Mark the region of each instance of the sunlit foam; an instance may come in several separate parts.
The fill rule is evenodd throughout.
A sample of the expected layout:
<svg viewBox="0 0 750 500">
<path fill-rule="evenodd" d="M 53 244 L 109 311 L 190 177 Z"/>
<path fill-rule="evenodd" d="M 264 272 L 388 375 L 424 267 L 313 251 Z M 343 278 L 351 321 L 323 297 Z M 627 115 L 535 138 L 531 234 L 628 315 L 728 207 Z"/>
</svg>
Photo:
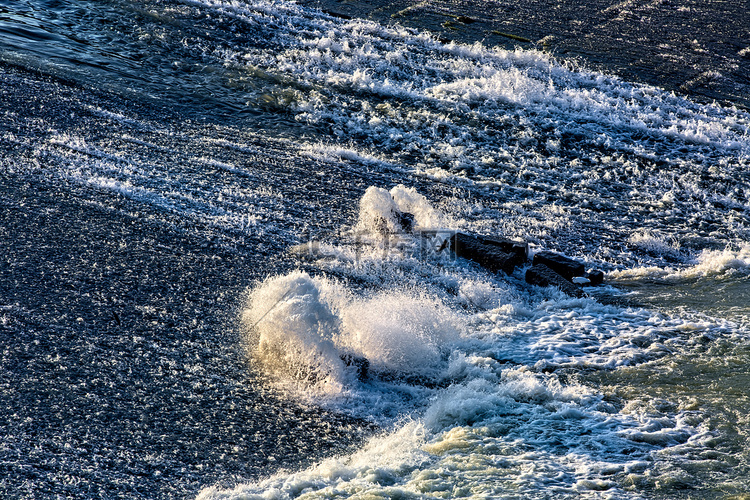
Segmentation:
<svg viewBox="0 0 750 500">
<path fill-rule="evenodd" d="M 747 274 L 750 270 L 750 245 L 746 245 L 737 250 L 728 249 L 720 250 L 705 250 L 701 252 L 697 259 L 697 264 L 683 271 L 682 274 L 687 277 L 696 276 L 706 276 L 726 274 L 742 273 Z"/>
<path fill-rule="evenodd" d="M 248 346 L 250 359 L 271 376 L 285 384 L 289 383 L 316 388 L 322 393 L 337 394 L 356 381 L 357 371 L 345 363 L 348 355 L 366 359 L 373 373 L 393 377 L 408 375 L 435 377 L 447 366 L 447 346 L 459 336 L 459 329 L 456 315 L 438 301 L 427 296 L 400 291 L 384 292 L 368 298 L 354 298 L 337 283 L 321 278 L 313 278 L 300 270 L 287 275 L 271 278 L 252 291 L 242 319 L 248 338 Z"/>
<path fill-rule="evenodd" d="M 682 279 L 729 276 L 740 274 L 746 274 L 750 272 L 750 245 L 744 245 L 738 249 L 706 250 L 701 251 L 693 261 L 693 265 L 683 268 L 677 269 L 669 267 L 663 268 L 654 266 L 644 267 L 616 271 L 610 274 L 614 279 L 631 279 L 645 277 L 668 279 Z M 655 246 L 660 249 L 665 244 L 657 239 Z"/>
<path fill-rule="evenodd" d="M 394 429 L 373 437 L 353 454 L 326 459 L 307 469 L 291 473 L 283 471 L 264 480 L 240 485 L 231 489 L 207 488 L 197 497 L 202 500 L 288 498 L 372 497 L 377 498 L 409 498 L 427 496 L 466 497 L 470 496 L 499 497 L 546 498 L 551 489 L 561 494 L 599 498 L 602 492 L 613 498 L 639 498 L 638 492 L 628 492 L 630 481 L 649 478 L 641 474 L 651 467 L 653 446 L 679 445 L 690 439 L 705 439 L 707 433 L 681 420 L 676 423 L 648 415 L 630 416 L 619 414 L 598 395 L 575 383 L 564 387 L 554 376 L 533 374 L 523 370 L 509 370 L 502 374 L 478 362 L 475 380 L 448 388 L 433 401 L 423 417 L 406 422 Z"/>
<path fill-rule="evenodd" d="M 402 292 L 391 292 L 379 294 L 369 299 L 355 301 L 349 304 L 343 312 L 343 330 L 347 346 L 367 358 L 375 370 L 387 370 L 391 372 L 434 376 L 445 368 L 444 358 L 447 354 L 446 348 L 458 335 L 457 319 L 451 311 L 436 300 L 425 296 L 415 296 Z"/>
<path fill-rule="evenodd" d="M 652 231 L 648 230 L 643 230 L 633 233 L 628 242 L 639 248 L 658 255 L 674 255 L 679 254 L 679 249 L 674 242 L 663 236 L 656 234 Z"/>
<path fill-rule="evenodd" d="M 247 309 L 243 312 L 243 322 L 248 332 L 253 338 L 250 345 L 252 359 L 256 361 L 268 372 L 286 381 L 305 382 L 326 392 L 339 392 L 346 379 L 344 365 L 334 341 L 338 328 L 338 320 L 322 297 L 320 288 L 326 285 L 324 281 L 314 279 L 302 272 L 294 272 L 288 275 L 269 279 L 251 293 Z"/>
<path fill-rule="evenodd" d="M 402 185 L 398 185 L 389 190 L 373 186 L 367 189 L 360 201 L 358 228 L 368 231 L 378 232 L 384 230 L 395 233 L 404 232 L 405 228 L 398 218 L 397 213 L 408 213 L 414 216 L 414 227 L 407 230 L 417 229 L 439 230 L 450 223 L 446 216 L 434 208 L 430 202 L 413 188 L 408 188 Z"/>
</svg>

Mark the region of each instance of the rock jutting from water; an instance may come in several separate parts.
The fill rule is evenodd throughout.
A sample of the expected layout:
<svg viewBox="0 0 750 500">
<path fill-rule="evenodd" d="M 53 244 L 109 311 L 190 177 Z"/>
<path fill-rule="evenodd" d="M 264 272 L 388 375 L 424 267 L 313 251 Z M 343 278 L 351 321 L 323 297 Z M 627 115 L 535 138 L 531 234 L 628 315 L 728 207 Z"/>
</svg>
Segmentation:
<svg viewBox="0 0 750 500">
<path fill-rule="evenodd" d="M 544 264 L 538 263 L 531 266 L 526 272 L 525 277 L 525 281 L 530 284 L 544 287 L 553 286 L 567 294 L 576 297 L 580 297 L 584 295 L 583 290 L 575 283 L 568 280 L 551 268 Z"/>
<path fill-rule="evenodd" d="M 511 275 L 515 268 L 527 262 L 528 244 L 500 238 L 492 238 L 456 232 L 450 239 L 451 250 L 458 257 L 474 261 L 486 269 L 493 272 L 502 271 Z"/>
<path fill-rule="evenodd" d="M 515 269 L 528 263 L 528 243 L 505 239 L 456 232 L 449 239 L 450 247 L 455 256 L 473 261 L 491 272 L 503 272 L 509 275 L 513 273 Z M 544 287 L 553 286 L 572 296 L 579 297 L 585 295 L 580 287 L 600 285 L 604 278 L 603 272 L 598 270 L 586 271 L 584 264 L 561 254 L 549 251 L 542 251 L 535 254 L 525 274 L 525 281 L 530 284 Z"/>
<path fill-rule="evenodd" d="M 549 251 L 542 251 L 535 254 L 532 261 L 533 266 L 543 264 L 567 280 L 572 282 L 573 278 L 585 276 L 585 266 L 581 263 L 557 253 Z"/>
</svg>

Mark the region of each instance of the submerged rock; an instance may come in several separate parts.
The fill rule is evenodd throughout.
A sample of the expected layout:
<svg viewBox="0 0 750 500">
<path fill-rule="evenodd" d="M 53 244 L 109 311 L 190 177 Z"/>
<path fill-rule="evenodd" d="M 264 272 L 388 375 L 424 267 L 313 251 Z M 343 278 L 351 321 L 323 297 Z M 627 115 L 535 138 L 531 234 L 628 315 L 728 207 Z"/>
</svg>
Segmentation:
<svg viewBox="0 0 750 500">
<path fill-rule="evenodd" d="M 377 232 L 381 234 L 404 233 L 410 233 L 413 231 L 415 223 L 415 216 L 412 214 L 407 212 L 403 212 L 393 207 L 387 217 L 377 217 L 375 220 L 374 227 Z"/>
<path fill-rule="evenodd" d="M 402 212 L 398 211 L 394 214 L 399 227 L 403 231 L 409 233 L 413 231 L 415 224 L 415 215 L 407 212 Z"/>
</svg>

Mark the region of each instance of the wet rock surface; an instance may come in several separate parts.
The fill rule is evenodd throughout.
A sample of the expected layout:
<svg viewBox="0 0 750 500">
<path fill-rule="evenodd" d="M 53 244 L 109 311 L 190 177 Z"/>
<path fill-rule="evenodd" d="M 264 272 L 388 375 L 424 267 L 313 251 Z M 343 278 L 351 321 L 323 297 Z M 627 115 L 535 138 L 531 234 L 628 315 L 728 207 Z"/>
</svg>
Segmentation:
<svg viewBox="0 0 750 500">
<path fill-rule="evenodd" d="M 528 264 L 528 243 L 457 232 L 449 238 L 451 250 L 456 257 L 463 258 L 474 262 L 491 272 L 502 272 L 509 275 L 518 267 Z M 545 250 L 535 253 L 530 266 L 525 273 L 526 283 L 543 287 L 554 286 L 570 296 L 580 297 L 584 295 L 581 286 L 596 286 L 604 281 L 604 272 L 595 269 L 586 274 L 584 264 L 561 254 Z"/>
<path fill-rule="evenodd" d="M 525 276 L 526 282 L 530 284 L 545 287 L 552 286 L 558 288 L 563 292 L 574 297 L 582 297 L 584 294 L 580 287 L 566 279 L 545 264 L 535 264 L 526 271 Z"/>
<path fill-rule="evenodd" d="M 570 282 L 575 277 L 583 276 L 585 271 L 585 266 L 581 263 L 557 253 L 546 251 L 542 251 L 535 254 L 533 259 L 532 264 L 536 266 L 541 264 L 554 271 Z"/>
<path fill-rule="evenodd" d="M 458 257 L 474 261 L 490 271 L 495 272 L 501 271 L 507 274 L 511 274 L 517 266 L 522 265 L 526 260 L 526 244 L 514 242 L 509 240 L 496 239 L 457 232 L 450 238 L 451 251 Z"/>
</svg>

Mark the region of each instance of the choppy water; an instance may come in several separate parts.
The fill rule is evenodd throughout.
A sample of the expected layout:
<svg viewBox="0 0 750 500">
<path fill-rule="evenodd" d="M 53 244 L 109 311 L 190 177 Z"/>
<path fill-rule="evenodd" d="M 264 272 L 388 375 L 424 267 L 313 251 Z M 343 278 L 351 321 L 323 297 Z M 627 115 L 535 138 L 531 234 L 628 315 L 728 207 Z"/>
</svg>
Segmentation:
<svg viewBox="0 0 750 500">
<path fill-rule="evenodd" d="M 3 202 L 5 256 L 0 313 L 3 343 L 1 489 L 9 497 L 391 498 L 544 498 L 576 495 L 593 498 L 722 498 L 749 494 L 750 349 L 750 114 L 738 108 L 692 101 L 683 96 L 595 71 L 540 50 L 448 43 L 416 29 L 337 17 L 286 1 L 207 1 L 3 2 L 0 6 Z M 439 249 L 440 236 L 457 229 L 524 239 L 533 248 L 561 251 L 607 273 L 606 285 L 579 299 L 524 284 L 522 268 L 512 276 L 492 275 Z M 415 214 L 415 234 L 377 235 L 392 206 Z M 341 356 L 367 357 L 371 375 L 362 381 Z"/>
</svg>

